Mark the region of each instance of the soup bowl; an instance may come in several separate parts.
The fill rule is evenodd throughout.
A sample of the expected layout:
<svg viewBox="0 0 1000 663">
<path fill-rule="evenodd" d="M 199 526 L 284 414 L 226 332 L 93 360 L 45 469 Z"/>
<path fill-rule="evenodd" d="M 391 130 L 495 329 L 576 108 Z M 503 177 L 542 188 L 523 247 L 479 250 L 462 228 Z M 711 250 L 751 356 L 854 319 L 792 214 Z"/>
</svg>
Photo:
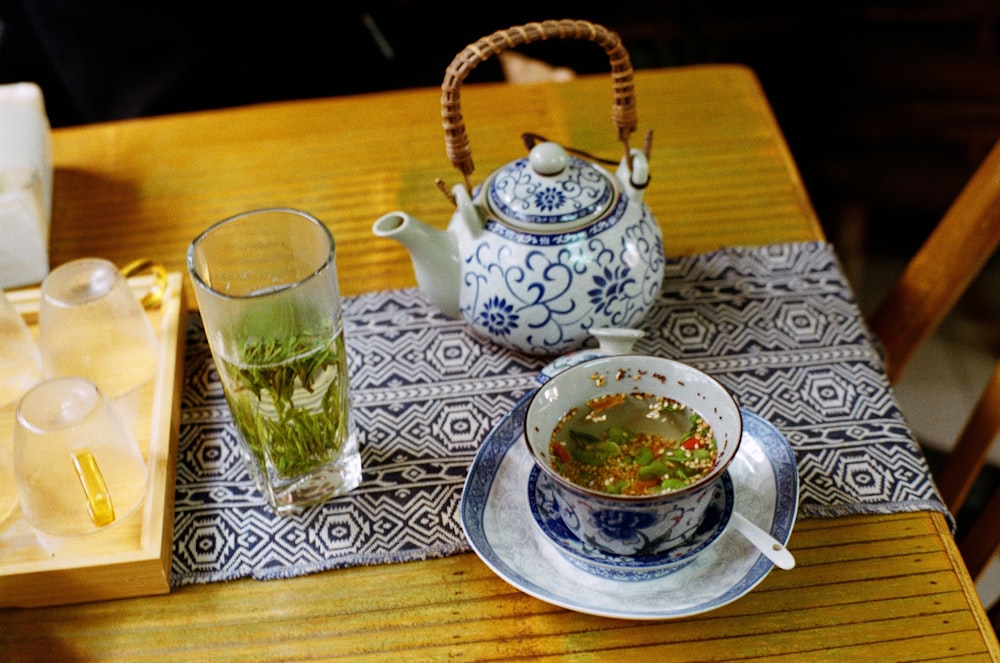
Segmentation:
<svg viewBox="0 0 1000 663">
<path fill-rule="evenodd" d="M 614 555 L 653 555 L 685 544 L 696 534 L 711 501 L 713 491 L 738 451 L 742 430 L 741 412 L 731 393 L 715 378 L 687 364 L 656 356 L 620 355 L 591 359 L 562 370 L 543 384 L 532 397 L 526 413 L 524 441 L 535 464 L 549 478 L 562 521 L 583 542 Z"/>
</svg>

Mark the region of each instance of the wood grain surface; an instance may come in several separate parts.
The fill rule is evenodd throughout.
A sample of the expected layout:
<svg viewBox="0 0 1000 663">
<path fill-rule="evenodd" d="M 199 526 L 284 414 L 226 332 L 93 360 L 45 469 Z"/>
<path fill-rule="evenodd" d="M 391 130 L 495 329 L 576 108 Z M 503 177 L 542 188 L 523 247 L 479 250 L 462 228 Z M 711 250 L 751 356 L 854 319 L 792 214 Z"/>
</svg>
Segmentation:
<svg viewBox="0 0 1000 663">
<path fill-rule="evenodd" d="M 400 244 L 373 236 L 370 225 L 384 213 L 400 208 L 442 229 L 447 226 L 453 207 L 435 185 L 435 177 L 450 185 L 462 179 L 446 157 L 439 89 L 425 89 L 275 104 L 59 129 L 54 132 L 55 181 L 51 265 L 94 254 L 122 264 L 141 256 L 157 260 L 171 271 L 184 269 L 187 246 L 197 234 L 215 222 L 252 208 L 292 206 L 313 213 L 330 227 L 336 240 L 341 287 L 344 294 L 415 285 L 409 258 Z M 751 73 L 738 67 L 700 67 L 656 72 L 638 71 L 635 79 L 640 135 L 652 129 L 651 182 L 645 198 L 664 229 L 666 252 L 685 255 L 729 244 L 754 244 L 819 238 L 822 232 L 768 104 Z M 477 167 L 471 181 L 478 183 L 494 169 L 525 154 L 520 134 L 530 131 L 590 153 L 617 159 L 621 152 L 611 117 L 611 78 L 590 75 L 569 83 L 544 85 L 466 84 L 463 109 Z"/>
<path fill-rule="evenodd" d="M 371 661 L 532 660 L 998 660 L 1000 649 L 942 516 L 920 513 L 799 520 L 789 544 L 799 563 L 792 572 L 775 571 L 744 598 L 700 616 L 657 622 L 628 621 L 577 614 L 530 597 L 500 579 L 472 553 L 421 562 L 350 568 L 281 581 L 245 580 L 177 588 L 168 595 L 35 609 L 0 611 L 0 658 L 13 661 L 154 660 L 240 661 L 334 659 Z M 373 237 L 369 227 L 382 214 L 399 208 L 444 229 L 452 207 L 434 184 L 435 177 L 451 184 L 460 178 L 446 159 L 437 88 L 277 104 L 61 129 L 54 132 L 56 169 L 51 254 L 53 265 L 84 255 L 100 255 L 122 264 L 140 256 L 160 261 L 171 270 L 183 270 L 187 243 L 206 226 L 235 213 L 268 205 L 307 209 L 329 225 L 336 239 L 342 291 L 349 294 L 416 285 L 407 254 L 398 244 Z M 823 240 L 822 231 L 773 114 L 753 72 L 738 65 L 636 71 L 639 132 L 655 130 L 647 201 L 662 225 L 668 254 L 689 254 L 727 245 Z M 584 151 L 614 157 L 619 153 L 611 118 L 610 78 L 590 75 L 567 83 L 520 85 L 466 83 L 463 110 L 477 167 L 473 182 L 524 152 L 519 135 L 530 130 Z"/>
</svg>

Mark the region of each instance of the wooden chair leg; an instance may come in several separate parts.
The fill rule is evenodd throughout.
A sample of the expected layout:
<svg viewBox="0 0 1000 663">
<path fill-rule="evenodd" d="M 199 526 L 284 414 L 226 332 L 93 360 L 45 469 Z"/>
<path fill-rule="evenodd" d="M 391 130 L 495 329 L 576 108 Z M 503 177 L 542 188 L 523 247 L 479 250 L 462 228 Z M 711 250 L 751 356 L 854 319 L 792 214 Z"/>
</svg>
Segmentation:
<svg viewBox="0 0 1000 663">
<path fill-rule="evenodd" d="M 996 489 L 972 526 L 960 539 L 959 548 L 963 558 L 973 579 L 977 579 L 1000 549 L 1000 489 Z"/>
<path fill-rule="evenodd" d="M 942 498 L 952 512 L 956 514 L 961 507 L 986 460 L 990 448 L 1000 428 L 1000 362 L 998 362 L 983 392 L 953 449 L 949 453 L 947 461 L 935 478 Z"/>
</svg>

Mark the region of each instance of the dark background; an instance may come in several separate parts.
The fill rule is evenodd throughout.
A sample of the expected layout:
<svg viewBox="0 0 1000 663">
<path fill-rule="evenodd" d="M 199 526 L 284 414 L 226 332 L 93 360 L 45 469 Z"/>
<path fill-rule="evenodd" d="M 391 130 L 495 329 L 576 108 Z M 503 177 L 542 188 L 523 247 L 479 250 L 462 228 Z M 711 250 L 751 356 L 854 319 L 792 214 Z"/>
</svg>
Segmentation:
<svg viewBox="0 0 1000 663">
<path fill-rule="evenodd" d="M 519 23 L 554 18 L 585 18 L 617 30 L 638 69 L 712 62 L 739 62 L 753 67 L 760 77 L 828 235 L 842 250 L 849 274 L 858 278 L 852 260 L 882 251 L 910 252 L 920 243 L 1000 133 L 1000 64 L 997 49 L 999 0 L 886 0 L 879 2 L 804 0 L 643 0 L 601 3 L 603 8 L 581 10 L 579 2 L 510 0 L 499 4 L 388 0 L 351 3 L 319 3 L 293 0 L 262 6 L 225 0 L 154 2 L 111 0 L 0 0 L 0 82 L 31 80 L 41 84 L 53 127 L 281 99 L 345 94 L 413 86 L 439 86 L 451 57 L 480 37 Z M 606 55 L 585 42 L 530 44 L 519 52 L 585 73 L 608 72 Z M 495 58 L 476 68 L 469 81 L 500 80 L 501 72 Z M 365 22 L 369 18 L 393 48 L 391 58 L 382 53 Z"/>
</svg>

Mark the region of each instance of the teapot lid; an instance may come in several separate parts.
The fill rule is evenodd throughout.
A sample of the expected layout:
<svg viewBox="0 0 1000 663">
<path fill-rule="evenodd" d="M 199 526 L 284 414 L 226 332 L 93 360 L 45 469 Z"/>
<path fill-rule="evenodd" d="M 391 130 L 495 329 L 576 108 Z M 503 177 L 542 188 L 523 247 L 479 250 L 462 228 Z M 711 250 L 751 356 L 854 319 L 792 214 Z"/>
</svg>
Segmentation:
<svg viewBox="0 0 1000 663">
<path fill-rule="evenodd" d="M 616 205 L 620 195 L 620 188 L 615 180 L 605 171 L 582 159 L 569 155 L 563 147 L 553 142 L 542 142 L 532 147 L 528 157 L 517 160 L 497 170 L 486 183 L 486 201 L 492 216 L 504 223 L 519 229 L 535 232 L 567 232 L 583 227 L 600 218 Z"/>
</svg>

